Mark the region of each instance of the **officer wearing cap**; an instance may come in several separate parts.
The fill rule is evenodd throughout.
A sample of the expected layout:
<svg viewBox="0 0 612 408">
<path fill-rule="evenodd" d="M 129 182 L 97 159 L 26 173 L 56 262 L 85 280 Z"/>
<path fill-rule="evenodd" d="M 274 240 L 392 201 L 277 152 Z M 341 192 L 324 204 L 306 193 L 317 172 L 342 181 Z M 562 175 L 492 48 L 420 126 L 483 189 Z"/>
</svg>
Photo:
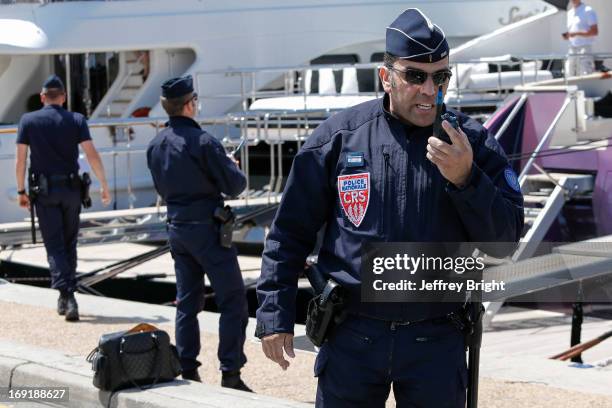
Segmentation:
<svg viewBox="0 0 612 408">
<path fill-rule="evenodd" d="M 34 203 L 40 228 L 48 258 L 52 287 L 60 291 L 57 307 L 58 314 L 65 315 L 67 321 L 79 320 L 78 306 L 74 294 L 76 283 L 75 277 L 77 261 L 77 241 L 81 203 L 80 183 L 78 176 L 78 146 L 83 150 L 92 169 L 101 184 L 101 201 L 106 206 L 110 201 L 110 196 L 102 162 L 93 144 L 85 118 L 80 114 L 67 111 L 62 108 L 66 98 L 64 85 L 59 77 L 52 75 L 44 82 L 40 96 L 44 108 L 23 115 L 19 124 L 17 139 L 16 162 L 17 187 L 20 207 L 29 208 L 32 204 L 25 188 L 25 176 L 28 147 L 31 151 L 30 160 L 30 191 L 34 180 L 47 180 L 47 189 L 42 188 Z"/>
<path fill-rule="evenodd" d="M 517 242 L 523 226 L 522 195 L 500 147 L 480 124 L 457 111 L 451 111 L 459 118 L 460 130 L 455 130 L 445 122 L 443 126 L 452 144 L 433 136 L 436 94 L 440 85 L 445 93 L 450 76 L 447 40 L 442 31 L 417 9 L 407 9 L 386 29 L 386 54 L 379 75 L 385 91 L 384 97 L 349 108 L 333 116 L 317 127 L 295 157 L 280 205 L 265 244 L 261 275 L 257 288 L 259 304 L 256 335 L 261 338 L 264 354 L 285 369 L 290 365 L 286 356 L 293 358 L 293 332 L 295 320 L 297 281 L 307 257 L 314 248 L 318 230 L 325 225 L 318 261 L 319 270 L 342 285 L 348 295 L 346 320 L 336 327 L 319 351 L 314 368 L 318 380 L 317 407 L 384 407 L 392 385 L 398 407 L 465 407 L 467 373 L 463 335 L 448 317 L 462 306 L 456 303 L 361 303 L 361 248 L 367 242 Z M 340 180 L 358 179 L 362 194 L 342 194 Z"/>
<path fill-rule="evenodd" d="M 170 79 L 163 83 L 161 102 L 170 119 L 165 128 L 151 141 L 147 150 L 147 161 L 157 191 L 167 204 L 169 240 L 174 261 L 177 287 L 176 334 L 177 347 L 183 371 L 182 378 L 200 382 L 198 368 L 201 364 L 197 360 L 200 349 L 200 336 L 197 315 L 203 308 L 204 294 L 204 273 L 208 276 L 215 294 L 216 303 L 220 312 L 218 356 L 222 373 L 222 386 L 247 391 L 251 391 L 240 378 L 240 369 L 247 362 L 243 350 L 248 314 L 245 290 L 237 259 L 236 249 L 221 246 L 219 239 L 219 224 L 213 219 L 216 208 L 224 207 L 222 193 L 232 197 L 240 194 L 246 188 L 246 179 L 235 161 L 227 155 L 220 142 L 202 129 L 194 119 L 197 112 L 197 95 L 194 91 L 191 76 Z"/>
</svg>

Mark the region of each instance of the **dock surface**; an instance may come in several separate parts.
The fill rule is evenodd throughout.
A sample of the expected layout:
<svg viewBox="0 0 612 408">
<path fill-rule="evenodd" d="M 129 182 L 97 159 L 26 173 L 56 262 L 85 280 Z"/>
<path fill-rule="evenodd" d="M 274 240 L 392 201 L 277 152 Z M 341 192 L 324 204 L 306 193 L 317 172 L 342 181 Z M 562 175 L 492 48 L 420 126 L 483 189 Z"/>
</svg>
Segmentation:
<svg viewBox="0 0 612 408">
<path fill-rule="evenodd" d="M 571 363 L 553 361 L 545 358 L 566 348 L 569 341 L 569 322 L 571 317 L 556 313 L 511 309 L 505 312 L 501 310 L 491 329 L 484 334 L 481 361 L 480 405 L 487 408 L 546 407 L 612 407 L 612 366 L 604 369 L 570 367 Z M 69 379 L 76 375 L 82 383 L 90 386 L 84 390 L 98 396 L 98 391 L 90 385 L 92 373 L 84 358 L 96 345 L 100 334 L 132 328 L 137 322 L 149 322 L 168 332 L 174 338 L 174 308 L 128 301 L 77 294 L 82 320 L 77 323 L 67 323 L 54 311 L 58 293 L 54 290 L 0 282 L 0 374 L 2 365 L 27 357 L 35 359 L 31 364 L 47 364 L 50 355 L 75 369 L 66 375 Z M 248 361 L 242 372 L 245 382 L 252 387 L 260 398 L 272 398 L 269 406 L 292 406 L 313 405 L 317 380 L 313 377 L 314 351 L 304 336 L 304 326 L 296 326 L 297 356 L 285 372 L 263 356 L 260 345 L 254 338 L 255 320 L 250 318 L 245 349 Z M 218 406 L 205 403 L 212 390 L 223 390 L 218 386 L 220 379 L 216 357 L 218 314 L 203 312 L 199 316 L 203 349 L 199 359 L 203 364 L 200 369 L 205 385 L 187 383 L 180 381 L 161 386 L 164 391 L 154 390 L 135 393 L 144 401 L 141 406 L 160 406 L 147 404 L 172 398 L 173 389 L 203 406 Z M 590 339 L 612 328 L 612 321 L 586 318 L 583 329 L 583 339 Z M 612 342 L 604 342 L 583 355 L 586 362 L 612 355 Z M 236 406 L 261 406 L 262 401 L 237 399 Z M 387 405 L 394 406 L 392 397 Z M 61 383 L 62 378 L 52 379 Z"/>
</svg>

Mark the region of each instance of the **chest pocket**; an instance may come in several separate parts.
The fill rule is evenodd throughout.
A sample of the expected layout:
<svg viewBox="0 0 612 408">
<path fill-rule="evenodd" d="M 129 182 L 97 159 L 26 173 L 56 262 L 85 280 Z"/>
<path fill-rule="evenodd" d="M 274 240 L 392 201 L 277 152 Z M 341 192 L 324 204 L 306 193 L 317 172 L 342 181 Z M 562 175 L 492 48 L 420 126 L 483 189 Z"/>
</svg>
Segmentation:
<svg viewBox="0 0 612 408">
<path fill-rule="evenodd" d="M 352 166 L 347 163 L 347 156 L 350 152 L 341 152 L 336 181 L 337 192 L 336 209 L 335 213 L 337 222 L 341 229 L 348 233 L 364 237 L 373 237 L 382 238 L 385 234 L 384 208 L 390 194 L 391 177 L 390 150 L 388 145 L 381 145 L 372 149 L 369 156 L 364 155 L 362 166 Z"/>
</svg>

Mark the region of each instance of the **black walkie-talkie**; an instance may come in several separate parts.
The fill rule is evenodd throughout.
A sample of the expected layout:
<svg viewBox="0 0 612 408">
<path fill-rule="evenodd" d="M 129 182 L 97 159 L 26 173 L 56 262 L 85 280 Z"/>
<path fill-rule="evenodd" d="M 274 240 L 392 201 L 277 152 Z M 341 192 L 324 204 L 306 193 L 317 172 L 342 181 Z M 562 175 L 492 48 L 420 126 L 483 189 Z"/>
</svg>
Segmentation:
<svg viewBox="0 0 612 408">
<path fill-rule="evenodd" d="M 451 139 L 442 127 L 442 122 L 445 120 L 449 122 L 453 128 L 457 129 L 459 128 L 458 119 L 454 114 L 450 112 L 446 112 L 442 114 L 443 104 L 443 97 L 442 86 L 439 86 L 437 95 L 436 100 L 436 115 L 435 120 L 433 126 L 433 133 L 435 137 L 449 144 L 453 144 L 452 143 Z"/>
</svg>

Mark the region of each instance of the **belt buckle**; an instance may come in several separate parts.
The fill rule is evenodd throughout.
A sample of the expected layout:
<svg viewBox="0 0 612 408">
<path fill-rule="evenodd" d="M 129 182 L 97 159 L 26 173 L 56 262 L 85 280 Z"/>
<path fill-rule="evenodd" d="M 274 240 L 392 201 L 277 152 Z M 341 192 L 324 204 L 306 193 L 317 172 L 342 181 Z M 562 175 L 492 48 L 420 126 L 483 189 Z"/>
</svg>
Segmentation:
<svg viewBox="0 0 612 408">
<path fill-rule="evenodd" d="M 395 330 L 397 326 L 407 326 L 413 324 L 411 323 L 415 323 L 413 321 L 399 320 L 393 320 L 395 321 L 391 321 L 390 328 L 391 330 Z"/>
</svg>

